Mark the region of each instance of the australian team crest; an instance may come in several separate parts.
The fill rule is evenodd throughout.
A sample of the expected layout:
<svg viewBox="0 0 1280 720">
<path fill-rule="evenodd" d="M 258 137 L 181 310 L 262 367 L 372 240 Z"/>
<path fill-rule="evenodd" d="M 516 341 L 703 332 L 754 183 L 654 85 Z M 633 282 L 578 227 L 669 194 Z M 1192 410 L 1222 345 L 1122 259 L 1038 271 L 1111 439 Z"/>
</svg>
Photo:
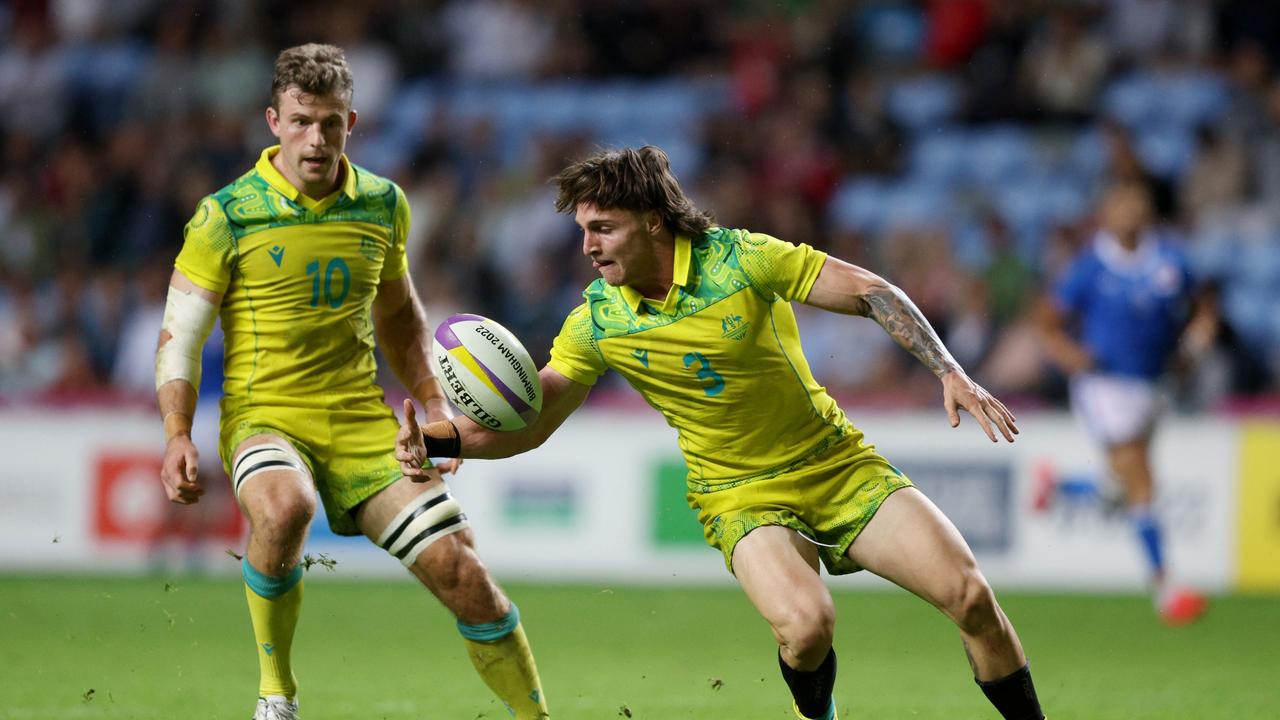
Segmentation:
<svg viewBox="0 0 1280 720">
<path fill-rule="evenodd" d="M 749 328 L 750 321 L 744 320 L 741 315 L 733 314 L 725 316 L 722 320 L 722 337 L 738 341 L 742 340 L 745 336 Z"/>
</svg>

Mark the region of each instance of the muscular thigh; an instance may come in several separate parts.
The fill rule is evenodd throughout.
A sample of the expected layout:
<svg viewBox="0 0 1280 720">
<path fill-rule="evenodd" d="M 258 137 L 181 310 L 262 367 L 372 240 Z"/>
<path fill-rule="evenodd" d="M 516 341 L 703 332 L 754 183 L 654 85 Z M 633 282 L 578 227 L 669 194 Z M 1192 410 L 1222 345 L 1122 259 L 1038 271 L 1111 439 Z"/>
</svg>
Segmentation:
<svg viewBox="0 0 1280 720">
<path fill-rule="evenodd" d="M 394 457 L 394 439 L 399 426 L 389 408 L 379 400 L 356 399 L 338 409 L 311 409 L 256 406 L 236 409 L 224 416 L 222 427 L 222 444 L 224 448 L 235 447 L 251 436 L 270 433 L 286 439 L 305 461 L 324 506 L 329 525 L 335 533 L 343 535 L 361 534 L 353 516 L 355 508 L 402 477 Z"/>
<path fill-rule="evenodd" d="M 817 547 L 789 527 L 774 525 L 757 528 L 737 542 L 732 559 L 736 577 L 751 601 L 764 618 L 776 627 L 785 623 L 789 618 L 806 609 L 830 607 L 831 603 L 829 592 L 820 578 Z"/>
<path fill-rule="evenodd" d="M 970 573 L 976 569 L 976 561 L 966 542 L 952 523 L 923 493 L 912 487 L 895 492 L 884 501 L 877 512 L 848 549 L 847 554 L 854 563 L 918 595 L 936 605 L 945 602 Z"/>
</svg>

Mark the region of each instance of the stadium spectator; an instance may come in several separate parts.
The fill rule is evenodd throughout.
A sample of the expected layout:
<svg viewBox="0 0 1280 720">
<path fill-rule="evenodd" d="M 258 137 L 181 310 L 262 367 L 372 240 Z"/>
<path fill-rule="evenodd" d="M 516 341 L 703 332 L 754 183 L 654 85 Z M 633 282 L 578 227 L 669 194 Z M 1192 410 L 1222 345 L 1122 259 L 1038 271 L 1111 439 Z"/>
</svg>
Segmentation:
<svg viewBox="0 0 1280 720">
<path fill-rule="evenodd" d="M 951 264 L 987 278 L 1003 278 L 997 256 L 971 252 L 963 238 L 991 207 L 1008 225 L 1019 258 L 1033 273 L 1050 273 L 1055 231 L 1087 221 L 1089 202 L 1060 203 L 1060 190 L 1087 199 L 1110 181 L 1141 177 L 1154 188 L 1162 217 L 1182 217 L 1179 200 L 1202 195 L 1201 187 L 1236 186 L 1217 166 L 1194 163 L 1196 128 L 1214 128 L 1227 143 L 1250 150 L 1246 200 L 1273 207 L 1280 194 L 1273 157 L 1277 8 L 1261 0 L 1227 3 L 1109 0 L 1059 9 L 1039 3 L 794 3 L 779 5 L 566 0 L 546 6 L 515 0 L 471 4 L 441 0 L 373 0 L 359 7 L 310 2 L 265 6 L 207 0 L 95 2 L 0 4 L 0 98 L 9 110 L 0 121 L 0 286 L 44 293 L 61 265 L 79 265 L 91 275 L 131 270 L 133 262 L 154 253 L 173 254 L 185 215 L 216 179 L 235 175 L 268 139 L 257 120 L 260 104 L 242 89 L 270 72 L 267 50 L 316 39 L 345 43 L 369 61 L 365 103 L 390 93 L 406 102 L 389 105 L 377 124 L 364 112 L 353 146 L 372 170 L 414 186 L 413 177 L 448 175 L 454 186 L 439 222 L 426 223 L 433 256 L 467 258 L 464 273 L 489 272 L 519 239 L 487 233 L 526 200 L 505 181 L 531 176 L 532 146 L 548 139 L 563 158 L 572 146 L 654 142 L 667 147 L 693 192 L 737 226 L 787 228 L 827 249 L 827 239 L 853 229 L 878 250 L 894 242 L 898 191 L 925 189 L 950 205 L 939 228 L 951 246 Z M 1049 123 L 1014 73 L 1035 63 L 1061 12 L 1075 19 L 1074 30 L 1121 62 L 1108 66 L 1076 106 L 1077 129 Z M 535 284 L 512 285 L 505 296 L 474 291 L 482 283 L 456 282 L 450 293 L 418 276 L 422 295 L 451 294 L 440 306 L 495 315 L 556 297 L 547 317 L 565 310 L 575 282 L 559 272 L 553 289 Z M 1277 299 L 1257 285 L 1233 287 L 1222 311 L 1247 339 L 1243 352 L 1280 357 L 1280 336 L 1257 319 L 1276 315 Z M 472 7 L 525 19 L 494 34 L 531 27 L 518 46 L 475 42 L 481 26 L 444 22 Z M 1234 222 L 1229 214 L 1216 214 L 1190 227 L 1189 254 L 1199 266 L 1212 261 L 1200 248 Z M 862 225 L 849 226 L 848 188 L 872 181 L 880 191 Z M 477 80 L 457 70 L 462 53 L 497 54 L 487 61 L 502 83 Z M 1014 313 L 994 320 L 995 337 L 1025 331 Z M 1273 395 L 1278 387 L 1274 371 L 1257 382 L 1227 384 Z M 981 143 L 984 137 L 1014 131 L 1025 146 Z M 5 383 L 0 401 L 29 393 Z M 40 324 L 33 342 L 48 340 L 56 330 Z M 988 295 L 1001 307 L 1008 301 L 994 285 Z M 530 338 L 530 350 L 545 358 L 541 340 Z M 95 349 L 94 372 L 105 371 Z"/>
<path fill-rule="evenodd" d="M 677 429 L 686 463 L 689 504 L 697 511 L 708 543 L 722 551 L 726 565 L 775 634 L 781 672 L 792 693 L 797 718 L 836 719 L 833 599 L 819 575 L 819 560 L 834 575 L 867 569 L 931 602 L 958 626 L 977 683 L 1002 716 L 1011 720 L 1043 720 L 1022 645 L 956 527 L 904 476 L 873 449 L 811 375 L 800 348 L 790 304 L 794 300 L 836 313 L 870 317 L 939 379 L 950 424 L 957 427 L 961 408 L 972 416 L 993 443 L 1000 434 L 1010 443 L 1018 430 L 1006 407 L 967 377 L 907 295 L 873 273 L 820 252 L 765 235 L 719 227 L 684 196 L 662 149 L 649 146 L 598 153 L 567 167 L 557 177 L 556 209 L 573 213 L 584 235 L 581 249 L 601 275 L 582 294 L 587 300 L 570 313 L 541 372 L 542 408 L 537 420 L 524 430 L 498 433 L 462 416 L 418 426 L 409 400 L 395 449 L 406 476 L 430 472 L 428 457 L 508 457 L 541 445 L 585 399 L 601 374 L 614 369 Z"/>
<path fill-rule="evenodd" d="M 295 720 L 298 688 L 292 669 L 292 643 L 303 596 L 301 553 L 319 493 L 330 527 L 339 535 L 363 534 L 395 556 L 454 614 L 475 669 L 517 719 L 548 718 L 537 671 L 516 608 L 494 582 L 476 554 L 466 517 L 435 469 L 411 479 L 402 476 L 390 454 L 398 425 L 373 379 L 375 334 L 389 366 L 432 418 L 444 420 L 451 412 L 428 362 L 426 318 L 409 279 L 404 247 L 410 216 L 404 194 L 396 185 L 348 162 L 343 150 L 355 119 L 352 75 L 340 48 L 310 43 L 283 51 L 277 59 L 266 122 L 281 144 L 264 150 L 253 170 L 202 200 L 187 228 L 170 283 L 156 362 L 156 389 L 167 442 L 161 479 L 171 501 L 191 505 L 205 493 L 192 432 L 201 367 L 200 352 L 217 314 L 223 320 L 226 354 L 220 442 L 222 460 L 251 529 L 242 569 L 259 659 L 260 683 L 255 720 Z M 456 471 L 457 461 L 440 467 Z"/>
</svg>

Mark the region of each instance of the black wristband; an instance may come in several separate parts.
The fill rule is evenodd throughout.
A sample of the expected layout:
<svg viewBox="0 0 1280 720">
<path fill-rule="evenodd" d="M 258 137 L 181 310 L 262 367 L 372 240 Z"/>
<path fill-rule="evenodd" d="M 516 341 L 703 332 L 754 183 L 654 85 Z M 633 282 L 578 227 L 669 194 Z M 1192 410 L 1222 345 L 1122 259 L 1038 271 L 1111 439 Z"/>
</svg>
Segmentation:
<svg viewBox="0 0 1280 720">
<path fill-rule="evenodd" d="M 424 441 L 428 457 L 458 458 L 461 454 L 460 438 L 456 426 L 448 420 L 429 423 L 421 428 L 424 436 Z"/>
</svg>

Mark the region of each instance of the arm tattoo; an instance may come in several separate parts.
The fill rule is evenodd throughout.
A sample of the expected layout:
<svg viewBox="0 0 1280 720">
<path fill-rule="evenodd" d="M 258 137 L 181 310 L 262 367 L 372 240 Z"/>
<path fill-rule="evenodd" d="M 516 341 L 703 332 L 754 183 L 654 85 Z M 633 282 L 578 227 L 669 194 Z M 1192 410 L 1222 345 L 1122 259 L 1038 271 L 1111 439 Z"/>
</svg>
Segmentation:
<svg viewBox="0 0 1280 720">
<path fill-rule="evenodd" d="M 901 290 L 894 286 L 876 284 L 862 297 L 867 309 L 866 315 L 881 325 L 896 342 L 922 362 L 936 376 L 941 377 L 955 369 L 957 364 L 927 320 L 915 305 Z"/>
</svg>

